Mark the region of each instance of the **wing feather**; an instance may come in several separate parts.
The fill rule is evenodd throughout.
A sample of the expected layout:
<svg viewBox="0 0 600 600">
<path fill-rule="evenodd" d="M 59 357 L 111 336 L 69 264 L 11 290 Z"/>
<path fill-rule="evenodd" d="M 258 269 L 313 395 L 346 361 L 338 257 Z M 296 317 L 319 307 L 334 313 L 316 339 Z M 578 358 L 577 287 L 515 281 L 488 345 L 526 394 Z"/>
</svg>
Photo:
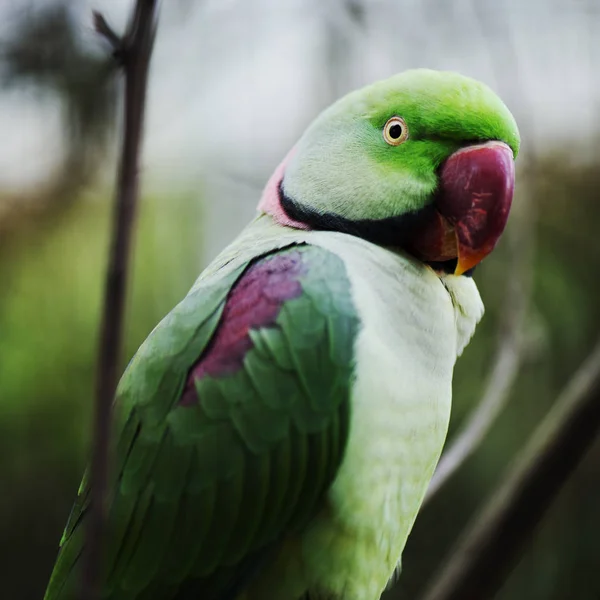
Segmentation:
<svg viewBox="0 0 600 600">
<path fill-rule="evenodd" d="M 266 562 L 289 533 L 300 530 L 317 511 L 343 457 L 347 434 L 352 373 L 352 348 L 358 324 L 343 263 L 336 255 L 309 245 L 295 245 L 229 269 L 227 274 L 216 272 L 198 285 L 156 328 L 132 360 L 120 384 L 116 409 L 116 465 L 106 549 L 106 583 L 103 597 L 109 600 L 184 600 L 195 598 L 222 600 L 236 595 Z M 84 483 L 67 528 L 46 600 L 74 600 L 71 581 L 83 542 L 81 523 L 89 507 L 88 485 Z M 249 333 L 231 334 L 232 348 L 245 347 L 244 354 L 224 370 L 198 371 L 231 318 L 242 323 L 262 312 L 276 319 L 250 325 Z M 191 372 L 199 374 L 191 388 L 187 382 Z M 256 268 L 264 279 L 256 283 Z M 229 308 L 234 297 L 243 301 Z"/>
</svg>

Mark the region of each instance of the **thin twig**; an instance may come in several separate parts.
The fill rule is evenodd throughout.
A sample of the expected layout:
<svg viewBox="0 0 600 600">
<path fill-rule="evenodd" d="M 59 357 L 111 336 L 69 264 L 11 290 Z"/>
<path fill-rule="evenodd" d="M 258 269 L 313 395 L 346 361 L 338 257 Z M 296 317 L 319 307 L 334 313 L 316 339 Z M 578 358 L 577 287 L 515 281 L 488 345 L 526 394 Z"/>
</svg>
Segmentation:
<svg viewBox="0 0 600 600">
<path fill-rule="evenodd" d="M 97 11 L 93 11 L 92 15 L 94 28 L 97 33 L 107 40 L 115 52 L 122 51 L 123 41 L 119 35 L 112 29 L 102 14 Z"/>
<path fill-rule="evenodd" d="M 91 469 L 91 511 L 87 524 L 84 568 L 82 582 L 82 600 L 96 600 L 99 596 L 99 585 L 101 570 L 102 538 L 106 521 L 111 409 L 117 381 L 122 342 L 122 329 L 130 249 L 138 194 L 138 168 L 145 109 L 148 71 L 156 27 L 157 0 L 137 0 L 135 11 L 125 36 L 121 39 L 110 29 L 101 15 L 95 14 L 94 20 L 100 34 L 108 38 L 117 50 L 124 69 L 125 86 L 124 107 L 124 128 L 112 225 L 112 237 L 106 279 L 99 352 L 98 356 Z"/>
<path fill-rule="evenodd" d="M 534 433 L 521 456 L 479 515 L 467 529 L 466 533 L 451 552 L 445 567 L 424 596 L 424 600 L 490 600 L 500 588 L 517 560 L 521 550 L 545 512 L 600 431 L 600 339 L 594 350 L 575 374 L 559 397 L 554 407 Z"/>
<path fill-rule="evenodd" d="M 481 401 L 471 415 L 467 423 L 444 453 L 433 476 L 424 501 L 424 505 L 431 499 L 479 446 L 506 404 L 520 368 L 522 360 L 525 323 L 531 290 L 532 276 L 533 224 L 532 206 L 528 194 L 522 194 L 514 211 L 516 218 L 507 233 L 510 244 L 510 255 L 506 296 L 501 317 L 501 327 L 498 347 Z"/>
</svg>

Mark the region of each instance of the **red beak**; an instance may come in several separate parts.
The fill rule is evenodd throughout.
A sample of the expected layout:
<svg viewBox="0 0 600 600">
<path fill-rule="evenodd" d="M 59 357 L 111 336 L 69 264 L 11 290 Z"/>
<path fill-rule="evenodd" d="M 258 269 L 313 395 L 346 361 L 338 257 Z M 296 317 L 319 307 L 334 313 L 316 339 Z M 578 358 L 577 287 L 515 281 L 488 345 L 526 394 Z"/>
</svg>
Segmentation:
<svg viewBox="0 0 600 600">
<path fill-rule="evenodd" d="M 450 156 L 442 165 L 439 176 L 440 186 L 435 202 L 435 214 L 413 239 L 413 249 L 417 256 L 427 261 L 445 261 L 457 258 L 457 264 L 454 275 L 460 275 L 474 267 L 493 250 L 506 226 L 514 191 L 514 159 L 512 150 L 504 142 L 492 141 L 462 148 Z"/>
<path fill-rule="evenodd" d="M 460 275 L 475 266 L 493 250 L 505 228 L 511 207 L 514 189 L 514 162 L 512 150 L 504 143 L 495 141 L 467 147 L 455 152 L 445 162 L 440 172 L 441 192 L 436 202 L 438 211 L 455 228 L 458 261 L 455 274 Z"/>
</svg>

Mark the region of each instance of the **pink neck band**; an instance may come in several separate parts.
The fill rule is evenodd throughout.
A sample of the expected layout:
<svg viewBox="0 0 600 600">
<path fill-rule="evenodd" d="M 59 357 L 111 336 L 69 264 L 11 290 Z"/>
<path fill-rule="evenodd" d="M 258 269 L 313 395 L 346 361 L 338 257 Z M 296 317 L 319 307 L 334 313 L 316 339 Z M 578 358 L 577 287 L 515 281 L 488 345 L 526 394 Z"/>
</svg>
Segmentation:
<svg viewBox="0 0 600 600">
<path fill-rule="evenodd" d="M 295 148 L 292 148 L 276 169 L 268 181 L 264 189 L 258 206 L 258 210 L 272 216 L 276 222 L 282 225 L 294 228 L 306 230 L 310 228 L 306 224 L 290 218 L 285 212 L 281 204 L 279 192 L 279 187 L 284 175 L 285 168 L 295 152 Z"/>
</svg>

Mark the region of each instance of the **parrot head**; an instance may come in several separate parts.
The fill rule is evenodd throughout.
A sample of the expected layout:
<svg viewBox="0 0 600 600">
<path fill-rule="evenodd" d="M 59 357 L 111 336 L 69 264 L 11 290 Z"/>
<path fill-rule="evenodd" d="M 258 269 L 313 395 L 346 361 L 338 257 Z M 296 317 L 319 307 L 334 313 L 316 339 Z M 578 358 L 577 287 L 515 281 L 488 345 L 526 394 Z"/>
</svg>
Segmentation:
<svg viewBox="0 0 600 600">
<path fill-rule="evenodd" d="M 264 191 L 259 208 L 283 224 L 303 228 L 339 231 L 356 235 L 383 246 L 403 249 L 421 260 L 458 275 L 470 270 L 491 252 L 504 230 L 512 201 L 514 185 L 514 164 L 520 141 L 517 125 L 508 108 L 487 85 L 456 73 L 419 69 L 405 72 L 351 93 L 336 102 L 317 117 L 273 175 Z"/>
</svg>

